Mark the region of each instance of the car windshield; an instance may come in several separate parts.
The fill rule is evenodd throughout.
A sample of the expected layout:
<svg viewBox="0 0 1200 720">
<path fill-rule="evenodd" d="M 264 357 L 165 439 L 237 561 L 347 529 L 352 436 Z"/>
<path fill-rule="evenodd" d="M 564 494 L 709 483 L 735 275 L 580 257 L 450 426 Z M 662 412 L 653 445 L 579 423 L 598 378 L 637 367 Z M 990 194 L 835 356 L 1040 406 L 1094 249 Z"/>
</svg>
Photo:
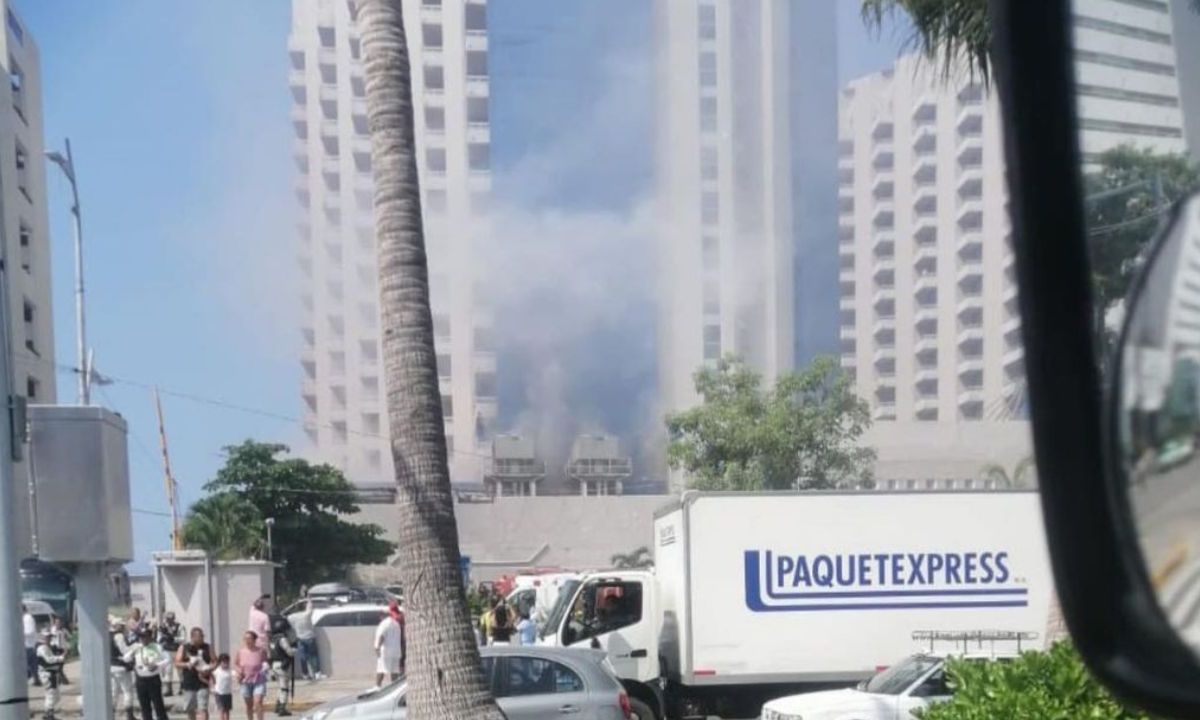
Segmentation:
<svg viewBox="0 0 1200 720">
<path fill-rule="evenodd" d="M 912 656 L 886 669 L 869 679 L 863 687 L 864 691 L 877 694 L 892 695 L 899 695 L 909 688 L 918 680 L 942 662 L 938 659 L 922 656 Z"/>
<path fill-rule="evenodd" d="M 571 579 L 562 583 L 553 606 L 540 629 L 540 637 L 546 637 L 554 635 L 567 611 L 576 592 L 581 584 L 579 580 Z"/>
</svg>

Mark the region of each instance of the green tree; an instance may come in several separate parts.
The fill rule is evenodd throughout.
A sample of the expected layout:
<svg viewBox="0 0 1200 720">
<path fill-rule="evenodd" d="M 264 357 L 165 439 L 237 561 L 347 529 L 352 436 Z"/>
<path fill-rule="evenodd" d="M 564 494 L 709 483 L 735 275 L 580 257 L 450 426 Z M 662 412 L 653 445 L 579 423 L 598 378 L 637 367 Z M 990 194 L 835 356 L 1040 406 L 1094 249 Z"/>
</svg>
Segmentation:
<svg viewBox="0 0 1200 720">
<path fill-rule="evenodd" d="M 1033 458 L 1028 456 L 1015 463 L 1011 471 L 998 463 L 990 463 L 983 466 L 980 473 L 982 478 L 992 481 L 995 487 L 1002 488 L 1023 488 L 1036 486 L 1036 468 Z"/>
<path fill-rule="evenodd" d="M 916 712 L 921 720 L 994 720 L 1000 718 L 1036 718 L 1050 720 L 1074 720 L 1081 718 L 1100 720 L 1134 720 L 1148 717 L 1139 712 L 1123 707 L 1092 677 L 1071 645 L 1061 641 L 1045 652 L 1027 652 L 1011 662 L 983 662 L 967 660 L 951 660 L 947 666 L 948 679 L 955 689 L 953 699 Z"/>
<path fill-rule="evenodd" d="M 1120 146 L 1101 154 L 1097 159 L 1097 168 L 1085 176 L 1087 198 L 1086 214 L 1093 278 L 1097 328 L 1104 329 L 1104 314 L 1125 297 L 1138 266 L 1138 260 L 1154 235 L 1165 211 L 1170 204 L 1195 188 L 1200 175 L 1184 156 L 1173 154 L 1156 154 L 1149 149 Z"/>
<path fill-rule="evenodd" d="M 187 547 L 204 549 L 214 558 L 222 560 L 263 556 L 265 544 L 263 518 L 251 503 L 233 493 L 218 493 L 201 499 L 192 505 L 184 522 L 181 533 L 183 544 Z"/>
<path fill-rule="evenodd" d="M 621 553 L 612 555 L 610 561 L 614 568 L 623 569 L 631 569 L 651 567 L 653 564 L 653 560 L 650 550 L 645 546 L 641 546 L 628 553 Z"/>
<path fill-rule="evenodd" d="M 928 58 L 936 62 L 946 76 L 965 66 L 972 74 L 977 74 L 985 83 L 989 81 L 991 73 L 990 51 L 991 31 L 987 8 L 987 0 L 862 0 L 861 15 L 868 28 L 879 32 L 898 15 L 904 15 L 911 20 L 912 34 L 907 41 L 908 47 L 917 49 Z"/>
<path fill-rule="evenodd" d="M 734 357 L 725 357 L 714 368 L 704 367 L 694 375 L 695 387 L 702 400 L 699 406 L 667 417 L 669 437 L 668 456 L 671 467 L 684 470 L 693 488 L 711 490 L 810 489 L 831 488 L 848 481 L 870 481 L 875 451 L 857 445 L 871 421 L 866 403 L 854 395 L 849 377 L 842 373 L 833 358 L 817 358 L 808 368 L 780 375 L 772 389 L 763 391 L 761 376 Z"/>
<path fill-rule="evenodd" d="M 378 525 L 350 523 L 340 517 L 357 512 L 353 488 L 338 470 L 326 464 L 313 464 L 303 459 L 278 457 L 289 450 L 285 445 L 248 441 L 226 448 L 227 462 L 204 488 L 210 495 L 192 506 L 181 533 L 187 546 L 205 549 L 222 558 L 251 555 L 265 556 L 266 518 L 272 518 L 272 559 L 283 564 L 278 577 L 283 592 L 294 592 L 302 585 L 343 577 L 351 565 L 387 562 L 395 546 L 382 538 L 383 530 Z"/>
<path fill-rule="evenodd" d="M 432 718 L 487 720 L 503 718 L 484 677 L 463 587 L 434 340 L 419 177 L 417 167 L 411 77 L 402 0 L 359 0 L 356 6 L 360 33 L 374 184 L 374 211 L 382 332 L 382 348 L 392 458 L 398 492 L 396 504 L 400 535 L 399 568 L 406 594 L 408 657 L 406 666 L 408 717 L 417 720 Z"/>
</svg>

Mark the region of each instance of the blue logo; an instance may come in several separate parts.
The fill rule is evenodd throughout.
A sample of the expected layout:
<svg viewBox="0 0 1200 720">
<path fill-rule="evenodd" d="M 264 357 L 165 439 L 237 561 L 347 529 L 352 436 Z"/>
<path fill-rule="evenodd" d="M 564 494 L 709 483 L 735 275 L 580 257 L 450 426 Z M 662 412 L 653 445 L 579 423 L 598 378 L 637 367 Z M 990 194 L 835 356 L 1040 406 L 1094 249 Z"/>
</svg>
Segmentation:
<svg viewBox="0 0 1200 720">
<path fill-rule="evenodd" d="M 1009 552 L 1003 551 L 928 553 L 878 553 L 806 555 L 778 554 L 768 550 L 746 550 L 744 554 L 745 596 L 747 607 L 753 612 L 784 612 L 848 610 L 984 608 L 1028 607 L 1028 589 L 1013 578 L 1009 568 Z"/>
</svg>

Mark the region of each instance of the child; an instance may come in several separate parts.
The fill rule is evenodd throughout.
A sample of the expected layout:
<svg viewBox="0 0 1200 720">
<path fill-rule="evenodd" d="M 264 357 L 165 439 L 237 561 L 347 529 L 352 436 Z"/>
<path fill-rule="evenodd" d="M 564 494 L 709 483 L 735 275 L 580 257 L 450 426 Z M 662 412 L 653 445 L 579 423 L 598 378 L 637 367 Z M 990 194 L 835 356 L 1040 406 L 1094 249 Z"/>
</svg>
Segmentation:
<svg viewBox="0 0 1200 720">
<path fill-rule="evenodd" d="M 216 700 L 220 720 L 229 720 L 233 702 L 233 674 L 230 668 L 230 656 L 226 653 L 221 653 L 218 657 L 217 666 L 212 672 L 212 687 Z"/>
</svg>

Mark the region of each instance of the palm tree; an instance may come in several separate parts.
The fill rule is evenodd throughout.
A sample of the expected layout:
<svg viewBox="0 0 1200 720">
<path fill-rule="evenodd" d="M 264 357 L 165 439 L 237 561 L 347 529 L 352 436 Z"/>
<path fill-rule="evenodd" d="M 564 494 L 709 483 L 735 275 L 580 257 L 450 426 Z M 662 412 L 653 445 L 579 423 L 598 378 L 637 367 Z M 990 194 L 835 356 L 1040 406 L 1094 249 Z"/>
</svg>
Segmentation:
<svg viewBox="0 0 1200 720">
<path fill-rule="evenodd" d="M 463 720 L 504 717 L 489 694 L 469 618 L 460 562 L 437 373 L 416 157 L 410 69 L 401 0 L 360 0 L 357 6 L 374 174 L 374 201 L 383 339 L 382 343 L 391 445 L 398 495 L 400 576 L 406 590 L 408 717 Z"/>
<path fill-rule="evenodd" d="M 989 463 L 981 469 L 981 477 L 986 480 L 991 480 L 996 488 L 1024 488 L 1037 486 L 1036 466 L 1032 457 L 1027 456 L 1019 461 L 1014 465 L 1011 473 L 999 463 Z"/>
<path fill-rule="evenodd" d="M 181 529 L 181 538 L 185 547 L 203 549 L 214 559 L 229 560 L 258 556 L 263 553 L 264 521 L 257 509 L 249 502 L 233 493 L 217 493 L 195 503 L 191 508 Z"/>
<path fill-rule="evenodd" d="M 645 546 L 641 546 L 628 553 L 612 555 L 610 561 L 615 569 L 633 569 L 649 567 L 653 565 L 653 560 L 649 549 Z"/>
<path fill-rule="evenodd" d="M 902 13 L 911 20 L 913 32 L 907 43 L 910 48 L 917 48 L 928 58 L 935 61 L 947 75 L 965 66 L 970 73 L 979 75 L 985 83 L 989 81 L 991 68 L 989 53 L 991 41 L 991 31 L 986 0 L 862 0 L 861 13 L 866 25 L 878 32 L 882 29 L 886 21 Z"/>
</svg>

